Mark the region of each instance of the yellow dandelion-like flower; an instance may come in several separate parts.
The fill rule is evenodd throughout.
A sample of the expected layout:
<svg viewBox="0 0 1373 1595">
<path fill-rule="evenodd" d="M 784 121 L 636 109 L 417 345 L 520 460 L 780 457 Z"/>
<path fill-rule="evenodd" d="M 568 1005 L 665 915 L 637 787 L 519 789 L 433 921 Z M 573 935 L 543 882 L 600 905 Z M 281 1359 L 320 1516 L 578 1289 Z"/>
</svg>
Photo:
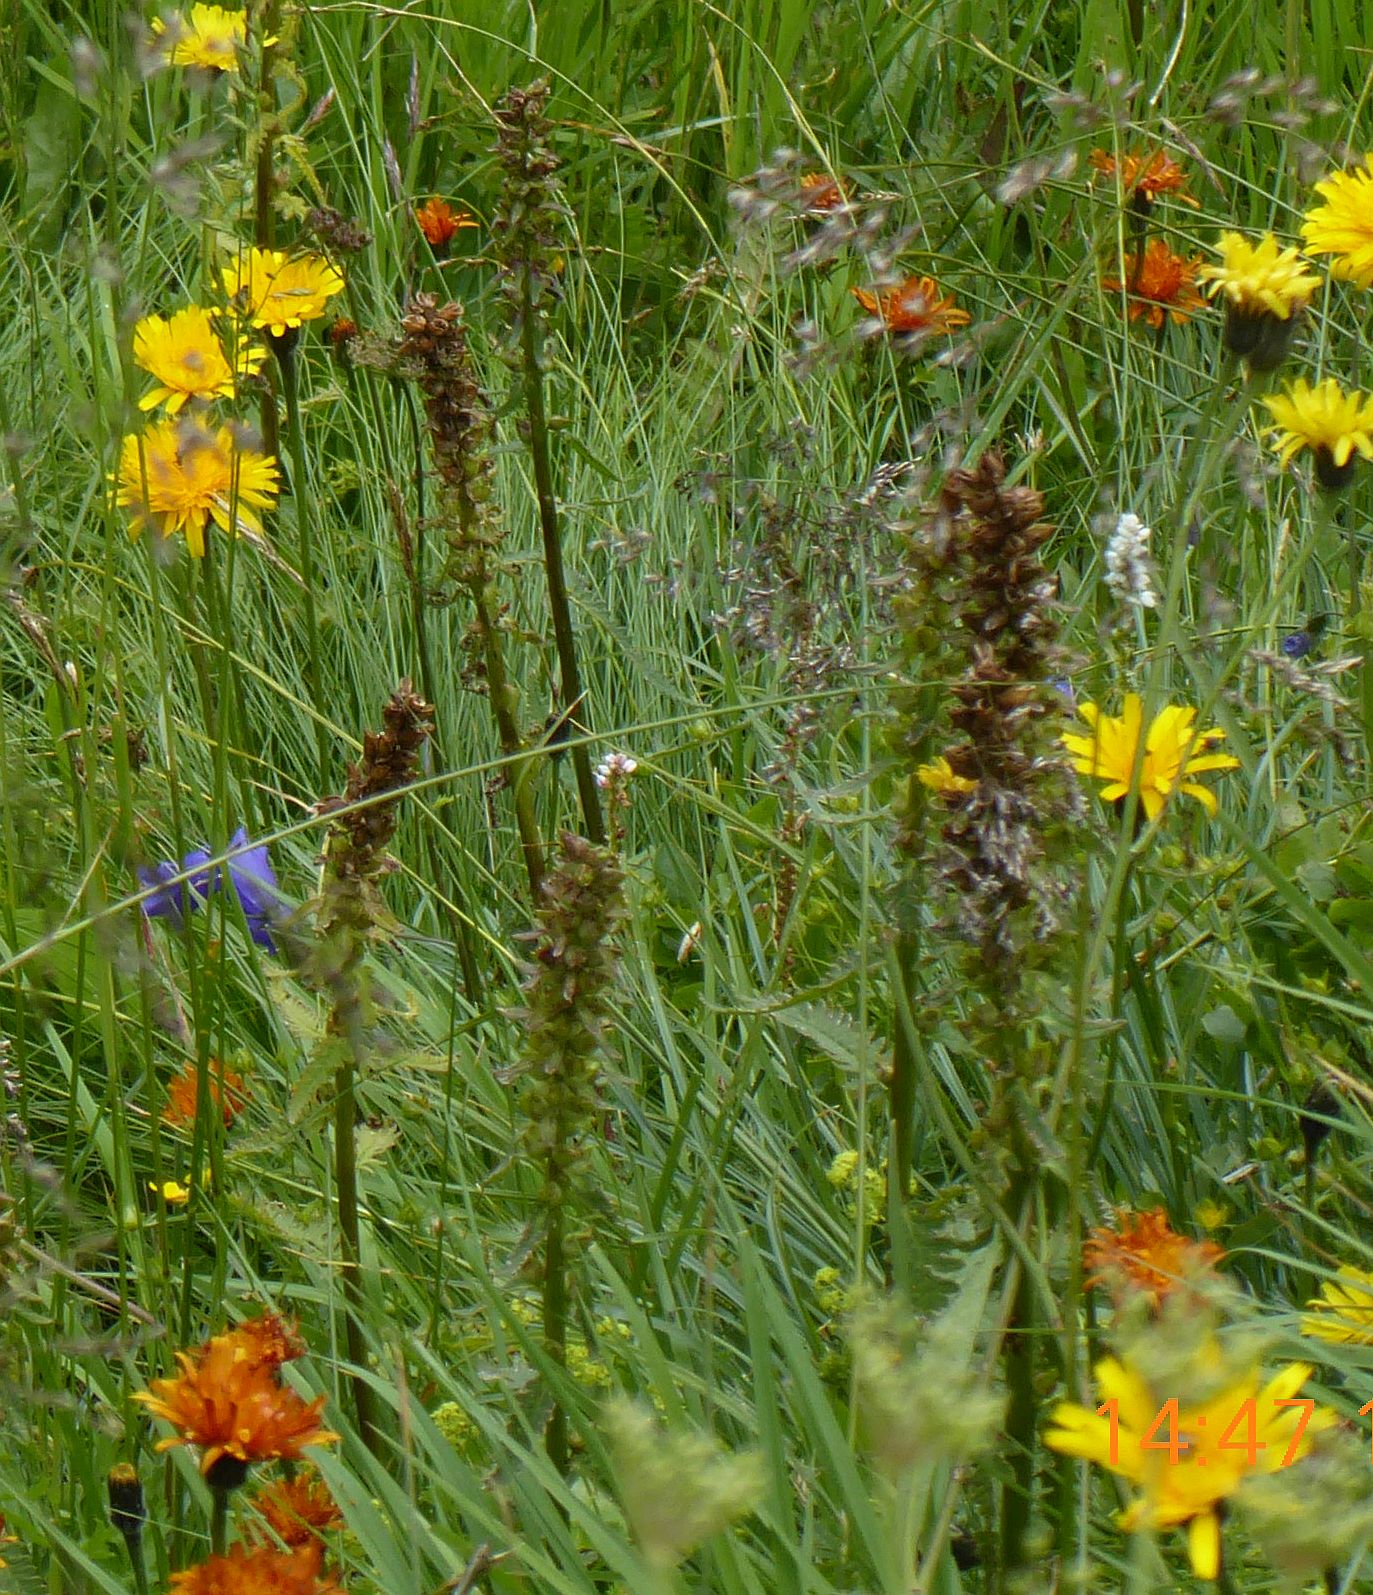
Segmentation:
<svg viewBox="0 0 1373 1595">
<path fill-rule="evenodd" d="M 1290 1364 L 1263 1383 L 1256 1367 L 1204 1401 L 1187 1402 L 1156 1392 L 1130 1359 L 1105 1358 L 1094 1370 L 1102 1405 L 1097 1410 L 1066 1401 L 1054 1410 L 1044 1443 L 1060 1453 L 1089 1460 L 1130 1481 L 1139 1493 L 1118 1521 L 1127 1532 L 1185 1526 L 1192 1569 L 1204 1581 L 1218 1578 L 1223 1507 L 1249 1475 L 1273 1473 L 1308 1453 L 1313 1433 L 1333 1426 L 1336 1415 L 1296 1396 L 1313 1371 L 1305 1364 Z"/>
<path fill-rule="evenodd" d="M 208 310 L 193 305 L 173 314 L 168 320 L 156 315 L 139 320 L 134 329 L 133 352 L 136 363 L 155 378 L 158 384 L 140 402 L 140 409 L 147 411 L 165 402 L 168 413 L 174 415 L 191 399 L 203 401 L 233 397 L 238 383 L 258 370 L 265 358 L 265 351 L 242 344 L 232 366 L 227 359 Z"/>
<path fill-rule="evenodd" d="M 1334 378 L 1326 378 L 1313 387 L 1301 378 L 1291 384 L 1285 395 L 1268 395 L 1262 400 L 1277 424 L 1268 429 L 1282 464 L 1289 464 L 1301 449 L 1311 449 L 1318 478 L 1323 486 L 1334 489 L 1347 483 L 1356 451 L 1363 459 L 1373 459 L 1373 398 L 1366 399 L 1361 391 L 1345 392 Z"/>
<path fill-rule="evenodd" d="M 1273 233 L 1265 233 L 1256 246 L 1237 232 L 1225 232 L 1219 241 L 1220 265 L 1204 265 L 1197 275 L 1208 284 L 1206 291 L 1212 297 L 1223 296 L 1226 302 L 1225 344 L 1233 353 L 1247 360 L 1252 370 L 1262 372 L 1276 369 L 1286 356 L 1297 321 L 1319 286 L 1319 279 L 1309 271 L 1295 248 L 1281 249 Z"/>
<path fill-rule="evenodd" d="M 955 796 L 968 794 L 976 790 L 977 782 L 955 773 L 947 757 L 940 756 L 929 763 L 918 766 L 915 772 L 917 779 L 930 790 L 942 796 Z"/>
<path fill-rule="evenodd" d="M 164 538 L 184 531 L 190 555 L 201 558 L 205 551 L 205 528 L 209 519 L 231 536 L 239 525 L 260 536 L 263 528 L 255 510 L 270 508 L 278 494 L 278 467 L 274 458 L 252 450 L 238 448 L 228 426 L 212 430 L 186 422 L 162 421 L 123 439 L 117 480 L 117 502 L 133 511 L 129 526 L 130 536 L 136 538 L 148 524 Z"/>
<path fill-rule="evenodd" d="M 1333 256 L 1330 269 L 1334 278 L 1351 281 L 1361 288 L 1373 287 L 1373 157 L 1366 155 L 1363 169 L 1350 172 L 1337 172 L 1314 186 L 1323 202 L 1307 212 L 1301 231 L 1307 254 Z"/>
<path fill-rule="evenodd" d="M 1205 291 L 1211 296 L 1223 294 L 1230 303 L 1252 315 L 1264 313 L 1285 321 L 1306 306 L 1319 286 L 1319 279 L 1307 269 L 1295 247 L 1280 249 L 1274 234 L 1266 232 L 1255 246 L 1239 233 L 1226 231 L 1219 240 L 1220 265 L 1203 265 L 1197 275 L 1210 286 Z"/>
<path fill-rule="evenodd" d="M 1217 727 L 1201 732 L 1194 730 L 1195 708 L 1165 705 L 1145 727 L 1142 699 L 1135 693 L 1127 693 L 1121 717 L 1106 717 L 1095 704 L 1083 703 L 1077 710 L 1092 730 L 1089 736 L 1066 732 L 1060 739 L 1071 755 L 1076 772 L 1106 782 L 1100 795 L 1109 802 L 1127 797 L 1138 758 L 1138 792 L 1148 820 L 1156 820 L 1175 788 L 1196 799 L 1213 816 L 1218 810 L 1213 791 L 1187 778 L 1201 773 L 1238 768 L 1239 760 L 1230 755 L 1200 751 L 1225 736 Z"/>
<path fill-rule="evenodd" d="M 164 58 L 172 65 L 224 72 L 238 72 L 238 50 L 247 43 L 246 10 L 230 10 L 207 4 L 194 4 L 186 16 L 175 19 L 170 29 L 160 16 L 152 20 L 154 34 L 166 37 L 163 47 Z"/>
<path fill-rule="evenodd" d="M 328 299 L 344 291 L 345 283 L 342 274 L 321 256 L 311 254 L 292 258 L 281 252 L 253 247 L 221 271 L 224 288 L 237 308 L 253 325 L 277 337 L 325 314 Z"/>
<path fill-rule="evenodd" d="M 1320 1297 L 1308 1301 L 1307 1306 L 1315 1310 L 1302 1316 L 1301 1334 L 1335 1343 L 1373 1345 L 1373 1273 L 1351 1265 L 1344 1265 L 1339 1268 L 1336 1278 L 1322 1283 Z"/>
</svg>

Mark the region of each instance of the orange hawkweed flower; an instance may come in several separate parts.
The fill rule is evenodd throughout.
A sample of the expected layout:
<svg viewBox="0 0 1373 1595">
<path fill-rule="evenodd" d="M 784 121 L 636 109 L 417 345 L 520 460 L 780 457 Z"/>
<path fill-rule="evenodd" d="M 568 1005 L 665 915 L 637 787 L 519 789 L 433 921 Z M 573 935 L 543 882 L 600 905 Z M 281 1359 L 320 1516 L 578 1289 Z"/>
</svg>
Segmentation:
<svg viewBox="0 0 1373 1595">
<path fill-rule="evenodd" d="M 1187 175 L 1178 164 L 1160 150 L 1147 157 L 1139 154 L 1127 154 L 1120 160 L 1105 150 L 1098 149 L 1091 152 L 1090 163 L 1095 172 L 1108 177 L 1119 177 L 1121 190 L 1127 200 L 1147 210 L 1163 194 L 1170 193 L 1186 204 L 1198 208 L 1200 202 L 1186 191 Z"/>
<path fill-rule="evenodd" d="M 207 1095 L 212 1106 L 221 1112 L 225 1128 L 230 1125 L 251 1096 L 241 1075 L 225 1068 L 221 1061 L 211 1058 L 206 1077 Z M 188 1060 L 178 1074 L 168 1082 L 168 1101 L 161 1115 L 163 1122 L 174 1127 L 189 1128 L 195 1124 L 198 1076 L 195 1061 Z"/>
<path fill-rule="evenodd" d="M 968 324 L 971 318 L 967 312 L 958 307 L 952 296 L 942 296 L 938 283 L 929 276 L 912 276 L 894 287 L 877 290 L 853 288 L 851 292 L 865 311 L 881 319 L 889 333 L 931 335 L 951 332 Z"/>
<path fill-rule="evenodd" d="M 179 1432 L 158 1442 L 158 1452 L 184 1444 L 201 1448 L 201 1475 L 209 1476 L 222 1459 L 231 1459 L 243 1468 L 254 1462 L 278 1458 L 298 1460 L 307 1446 L 334 1442 L 339 1436 L 323 1428 L 319 1421 L 325 1398 L 320 1396 L 307 1403 L 295 1391 L 280 1384 L 276 1377 L 280 1347 L 258 1347 L 251 1338 L 232 1333 L 212 1338 L 198 1353 L 177 1353 L 180 1374 L 176 1378 L 152 1380 L 149 1390 L 133 1397 Z"/>
<path fill-rule="evenodd" d="M 1103 275 L 1100 283 L 1104 291 L 1119 293 L 1124 288 L 1129 302 L 1128 315 L 1131 321 L 1143 319 L 1154 329 L 1161 329 L 1169 318 L 1180 325 L 1195 311 L 1205 308 L 1205 301 L 1195 288 L 1198 270 L 1203 263 L 1200 257 L 1188 259 L 1175 254 L 1161 238 L 1151 238 L 1141 256 L 1137 251 L 1125 256 L 1125 278 Z"/>
<path fill-rule="evenodd" d="M 343 1517 L 327 1486 L 312 1468 L 301 1472 L 293 1479 L 277 1479 L 255 1495 L 250 1504 L 265 1521 L 265 1526 L 254 1525 L 248 1529 L 249 1536 L 263 1543 L 268 1543 L 267 1528 L 288 1548 L 316 1543 L 324 1534 L 343 1525 Z"/>
<path fill-rule="evenodd" d="M 1143 1213 L 1120 1210 L 1116 1216 L 1116 1227 L 1104 1226 L 1092 1230 L 1083 1248 L 1083 1266 L 1088 1272 L 1087 1285 L 1109 1284 L 1118 1295 L 1141 1292 L 1157 1307 L 1165 1297 L 1183 1288 L 1200 1275 L 1209 1274 L 1226 1253 L 1215 1242 L 1191 1240 L 1173 1231 L 1162 1208 Z"/>
<path fill-rule="evenodd" d="M 843 181 L 823 172 L 814 172 L 801 175 L 799 202 L 802 211 L 808 214 L 826 214 L 839 209 L 847 202 L 849 197 L 847 186 Z"/>
<path fill-rule="evenodd" d="M 283 1364 L 304 1357 L 306 1349 L 295 1324 L 268 1310 L 212 1339 L 203 1350 L 222 1344 L 229 1346 L 236 1360 L 245 1362 L 256 1368 L 265 1368 L 273 1372 Z"/>
<path fill-rule="evenodd" d="M 445 248 L 460 229 L 476 227 L 478 223 L 465 211 L 455 210 L 444 199 L 433 197 L 415 211 L 415 220 L 428 243 L 435 249 Z"/>
<path fill-rule="evenodd" d="M 338 1595 L 339 1588 L 332 1575 L 323 1572 L 322 1549 L 317 1542 L 282 1552 L 266 1544 L 251 1548 L 235 1543 L 226 1555 L 209 1557 L 206 1561 L 171 1575 L 172 1595 Z"/>
</svg>

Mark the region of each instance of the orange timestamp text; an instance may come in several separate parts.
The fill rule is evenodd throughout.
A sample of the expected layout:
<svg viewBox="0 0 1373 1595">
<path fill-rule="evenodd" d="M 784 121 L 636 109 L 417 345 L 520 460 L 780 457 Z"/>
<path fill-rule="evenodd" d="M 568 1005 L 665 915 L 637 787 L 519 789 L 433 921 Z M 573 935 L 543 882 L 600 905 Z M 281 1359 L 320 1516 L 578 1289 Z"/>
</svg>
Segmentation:
<svg viewBox="0 0 1373 1595">
<path fill-rule="evenodd" d="M 1218 1416 L 1192 1412 L 1183 1417 L 1178 1397 L 1164 1401 L 1149 1428 L 1133 1442 L 1142 1453 L 1158 1453 L 1168 1466 L 1187 1464 L 1200 1467 L 1223 1460 L 1219 1453 L 1241 1453 L 1246 1467 L 1257 1468 L 1259 1453 L 1269 1449 L 1269 1442 L 1261 1438 L 1257 1396 L 1243 1400 L 1223 1428 Z M 1317 1404 L 1314 1398 L 1271 1398 L 1274 1410 L 1293 1409 L 1300 1413 L 1278 1467 L 1287 1467 L 1298 1460 L 1305 1431 Z M 1119 1467 L 1121 1446 L 1118 1399 L 1112 1398 L 1096 1409 L 1096 1415 L 1107 1417 L 1109 1428 L 1109 1466 Z M 1373 1413 L 1373 1399 L 1360 1408 L 1360 1417 Z M 1218 1431 L 1214 1436 L 1207 1431 L 1209 1423 L 1214 1422 Z"/>
</svg>

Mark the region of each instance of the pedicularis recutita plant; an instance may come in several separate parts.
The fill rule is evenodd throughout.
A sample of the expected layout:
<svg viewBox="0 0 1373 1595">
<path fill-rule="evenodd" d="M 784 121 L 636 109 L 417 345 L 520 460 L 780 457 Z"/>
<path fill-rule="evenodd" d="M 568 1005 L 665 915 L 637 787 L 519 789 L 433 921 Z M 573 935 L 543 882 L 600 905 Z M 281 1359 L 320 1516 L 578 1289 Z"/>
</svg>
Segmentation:
<svg viewBox="0 0 1373 1595">
<path fill-rule="evenodd" d="M 579 1209 L 588 1209 L 596 1197 L 589 1167 L 589 1138 L 596 1133 L 600 1111 L 598 1055 L 609 1013 L 609 998 L 620 960 L 615 936 L 625 915 L 622 871 L 612 852 L 567 832 L 560 837 L 560 860 L 544 881 L 531 960 L 523 982 L 524 1004 L 513 1013 L 527 1032 L 522 1059 L 506 1076 L 520 1081 L 521 1147 L 539 1178 L 534 1239 L 542 1239 L 543 1324 L 546 1350 L 555 1361 L 565 1365 L 569 1286 L 569 1256 L 579 1237 L 568 1225 Z M 548 1453 L 558 1467 L 566 1468 L 568 1453 L 566 1414 L 555 1400 L 547 1427 Z"/>
</svg>

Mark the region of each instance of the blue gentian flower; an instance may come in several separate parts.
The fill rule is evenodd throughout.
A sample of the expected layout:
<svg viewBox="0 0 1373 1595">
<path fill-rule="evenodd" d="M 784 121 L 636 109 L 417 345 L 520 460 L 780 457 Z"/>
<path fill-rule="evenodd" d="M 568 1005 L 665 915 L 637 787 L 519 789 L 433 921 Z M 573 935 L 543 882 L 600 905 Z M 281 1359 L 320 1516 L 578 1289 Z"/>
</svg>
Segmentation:
<svg viewBox="0 0 1373 1595">
<path fill-rule="evenodd" d="M 195 849 L 188 853 L 181 865 L 171 860 L 160 861 L 149 868 L 139 867 L 136 873 L 143 888 L 158 887 L 143 903 L 144 913 L 151 918 L 167 918 L 177 929 L 181 929 L 186 911 L 201 905 L 218 884 L 218 871 L 203 869 L 210 857 L 207 849 Z M 173 878 L 193 870 L 188 880 L 169 885 Z M 187 888 L 190 892 L 189 906 L 187 900 Z"/>
<path fill-rule="evenodd" d="M 1300 659 L 1310 652 L 1314 639 L 1308 631 L 1300 630 L 1283 637 L 1280 644 L 1281 653 L 1292 659 Z"/>
</svg>

